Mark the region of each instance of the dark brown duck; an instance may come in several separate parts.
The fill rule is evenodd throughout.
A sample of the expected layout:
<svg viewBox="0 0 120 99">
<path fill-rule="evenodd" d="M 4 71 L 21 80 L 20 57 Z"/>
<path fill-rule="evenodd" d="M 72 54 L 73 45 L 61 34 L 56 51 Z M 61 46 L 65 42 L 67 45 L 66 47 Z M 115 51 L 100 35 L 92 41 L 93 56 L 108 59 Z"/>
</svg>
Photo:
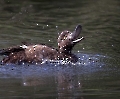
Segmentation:
<svg viewBox="0 0 120 99">
<path fill-rule="evenodd" d="M 0 55 L 7 55 L 5 56 L 7 57 L 3 58 L 2 63 L 4 64 L 8 63 L 19 64 L 24 62 L 25 63 L 42 63 L 44 59 L 45 60 L 52 60 L 50 61 L 59 60 L 65 60 L 70 61 L 76 63 L 78 59 L 75 55 L 71 53 L 72 49 L 74 46 L 75 45 L 83 39 L 83 36 L 82 38 L 78 38 L 79 34 L 81 33 L 82 27 L 83 26 L 79 25 L 75 28 L 74 32 L 67 31 L 67 30 L 62 32 L 59 36 L 57 41 L 58 43 L 58 49 L 53 48 L 48 46 L 39 44 L 33 45 L 25 45 L 12 47 L 5 49 L 0 50 Z"/>
</svg>

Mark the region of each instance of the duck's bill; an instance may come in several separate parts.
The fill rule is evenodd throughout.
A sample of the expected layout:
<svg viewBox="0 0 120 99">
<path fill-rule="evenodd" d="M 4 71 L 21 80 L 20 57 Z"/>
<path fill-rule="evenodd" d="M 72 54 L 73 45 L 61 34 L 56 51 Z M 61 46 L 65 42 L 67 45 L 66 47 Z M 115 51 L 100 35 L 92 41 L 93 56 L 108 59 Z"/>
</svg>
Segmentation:
<svg viewBox="0 0 120 99">
<path fill-rule="evenodd" d="M 72 34 L 72 38 L 75 39 L 80 35 L 82 28 L 82 26 L 81 25 L 77 25 L 73 33 Z"/>
<path fill-rule="evenodd" d="M 76 40 L 72 41 L 73 43 L 77 43 L 84 39 L 84 37 L 82 37 Z"/>
</svg>

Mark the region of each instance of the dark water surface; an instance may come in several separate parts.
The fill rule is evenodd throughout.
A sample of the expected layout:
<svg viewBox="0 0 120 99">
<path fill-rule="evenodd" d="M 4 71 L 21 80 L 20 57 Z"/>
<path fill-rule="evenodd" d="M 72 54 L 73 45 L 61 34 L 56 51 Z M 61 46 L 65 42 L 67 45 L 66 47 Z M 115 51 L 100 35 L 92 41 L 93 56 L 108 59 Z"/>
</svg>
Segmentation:
<svg viewBox="0 0 120 99">
<path fill-rule="evenodd" d="M 63 62 L 57 63 L 47 63 L 40 65 L 24 65 L 20 66 L 16 65 L 10 65 L 0 66 L 0 99 L 119 99 L 120 97 L 120 0 L 76 0 L 72 1 L 68 0 L 18 0 L 0 0 L 0 49 L 15 45 L 21 45 L 21 42 L 26 41 L 24 42 L 40 43 L 44 43 L 48 45 L 58 47 L 56 42 L 58 34 L 62 31 L 67 29 L 73 31 L 76 25 L 80 24 L 84 27 L 80 37 L 85 37 L 85 40 L 81 41 L 78 45 L 76 45 L 73 52 L 79 57 L 79 61 L 75 64 L 64 64 Z M 0 56 L 0 60 L 4 57 Z"/>
</svg>

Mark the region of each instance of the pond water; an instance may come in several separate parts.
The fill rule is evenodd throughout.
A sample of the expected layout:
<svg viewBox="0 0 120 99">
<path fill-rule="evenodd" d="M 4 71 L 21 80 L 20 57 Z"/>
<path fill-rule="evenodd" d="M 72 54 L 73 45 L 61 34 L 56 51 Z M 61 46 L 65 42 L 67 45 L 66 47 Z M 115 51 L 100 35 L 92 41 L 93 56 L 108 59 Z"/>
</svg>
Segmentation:
<svg viewBox="0 0 120 99">
<path fill-rule="evenodd" d="M 23 44 L 20 42 L 39 43 L 43 43 L 47 45 L 53 46 L 57 48 L 57 38 L 59 33 L 64 30 L 68 30 L 73 31 L 77 24 L 81 24 L 83 28 L 82 32 L 80 36 L 86 38 L 74 47 L 73 52 L 79 57 L 79 61 L 74 64 L 64 64 L 63 62 L 55 63 L 45 63 L 41 65 L 15 65 L 11 64 L 7 65 L 0 65 L 0 99 L 102 99 L 119 99 L 120 95 L 120 32 L 120 13 L 119 15 L 120 7 L 120 0 L 76 0 L 72 1 L 66 0 L 62 1 L 58 0 L 54 1 L 55 0 L 25 0 L 21 1 L 11 0 L 0 0 L 0 49 L 9 47 L 10 46 L 19 45 Z M 3 56 L 0 56 L 1 61 L 2 60 Z"/>
</svg>

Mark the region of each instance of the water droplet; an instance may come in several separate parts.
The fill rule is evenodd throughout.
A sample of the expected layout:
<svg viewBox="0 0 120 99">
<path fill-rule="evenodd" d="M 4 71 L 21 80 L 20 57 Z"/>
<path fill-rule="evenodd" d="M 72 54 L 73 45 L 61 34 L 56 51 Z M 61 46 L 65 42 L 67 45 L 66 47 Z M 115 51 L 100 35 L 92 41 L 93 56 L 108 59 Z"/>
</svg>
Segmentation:
<svg viewBox="0 0 120 99">
<path fill-rule="evenodd" d="M 28 84 L 24 83 L 22 84 L 26 85 Z"/>
<path fill-rule="evenodd" d="M 58 28 L 58 26 L 55 27 Z"/>
<path fill-rule="evenodd" d="M 91 58 L 88 59 L 91 60 Z"/>
</svg>

